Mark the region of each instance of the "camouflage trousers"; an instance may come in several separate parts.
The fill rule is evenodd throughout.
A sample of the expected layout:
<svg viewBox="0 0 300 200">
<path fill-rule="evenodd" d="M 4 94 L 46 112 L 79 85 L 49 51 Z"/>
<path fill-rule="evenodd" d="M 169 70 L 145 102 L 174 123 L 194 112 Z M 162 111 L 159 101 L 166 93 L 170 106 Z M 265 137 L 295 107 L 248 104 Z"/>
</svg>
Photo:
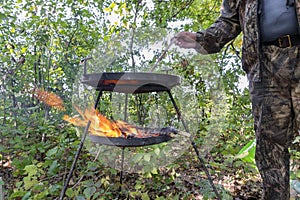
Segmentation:
<svg viewBox="0 0 300 200">
<path fill-rule="evenodd" d="M 254 126 L 257 142 L 255 160 L 263 181 L 263 195 L 262 199 L 269 200 L 288 200 L 290 197 L 290 186 L 289 182 L 290 176 L 290 159 L 289 148 L 294 137 L 298 132 L 298 125 L 300 121 L 300 48 L 296 47 L 286 48 L 280 48 L 273 46 L 263 46 L 262 56 L 261 71 L 262 78 L 261 82 L 249 82 L 252 105 L 252 110 L 254 118 Z"/>
</svg>

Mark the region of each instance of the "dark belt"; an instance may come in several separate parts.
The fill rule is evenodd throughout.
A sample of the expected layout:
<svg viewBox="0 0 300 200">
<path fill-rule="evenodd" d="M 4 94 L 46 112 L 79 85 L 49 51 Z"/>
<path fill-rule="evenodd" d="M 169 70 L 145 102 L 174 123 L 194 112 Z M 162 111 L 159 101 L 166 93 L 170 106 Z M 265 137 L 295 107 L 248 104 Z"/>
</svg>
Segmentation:
<svg viewBox="0 0 300 200">
<path fill-rule="evenodd" d="M 273 41 L 265 42 L 262 43 L 262 44 L 267 46 L 268 45 L 274 45 L 279 47 L 282 48 L 290 47 L 300 45 L 300 35 L 286 35 L 281 37 L 280 37 L 277 39 Z"/>
</svg>

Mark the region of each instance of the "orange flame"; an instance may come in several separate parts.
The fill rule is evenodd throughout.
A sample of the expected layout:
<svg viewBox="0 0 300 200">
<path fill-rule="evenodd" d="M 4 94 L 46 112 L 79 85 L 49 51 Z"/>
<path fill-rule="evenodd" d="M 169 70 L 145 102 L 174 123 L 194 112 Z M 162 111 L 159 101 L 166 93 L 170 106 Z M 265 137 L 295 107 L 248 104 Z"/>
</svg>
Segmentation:
<svg viewBox="0 0 300 200">
<path fill-rule="evenodd" d="M 137 127 L 120 120 L 115 121 L 111 121 L 104 116 L 95 109 L 93 108 L 87 109 L 83 112 L 76 106 L 73 107 L 77 110 L 81 117 L 71 117 L 67 115 L 64 115 L 63 120 L 64 120 L 76 126 L 81 127 L 85 127 L 88 123 L 89 120 L 91 123 L 89 128 L 89 132 L 94 135 L 100 136 L 111 137 L 125 137 L 132 136 L 141 138 L 150 135 L 145 133 L 144 133 Z M 64 104 L 62 99 L 57 95 L 51 92 L 46 91 L 38 88 L 33 88 L 33 92 L 36 98 L 43 102 L 47 105 L 56 108 L 60 110 L 65 110 Z M 151 134 L 152 137 L 156 134 Z"/>
<path fill-rule="evenodd" d="M 64 116 L 63 119 L 76 126 L 84 127 L 87 125 L 88 121 L 91 121 L 91 124 L 89 128 L 89 132 L 94 135 L 100 136 L 111 137 L 122 137 L 120 136 L 126 137 L 130 135 L 141 135 L 140 131 L 135 126 L 127 124 L 127 123 L 119 120 L 117 121 L 111 121 L 101 114 L 96 110 L 92 108 L 91 109 L 87 109 L 83 112 L 77 107 L 75 105 L 75 108 L 79 113 L 83 119 L 79 117 L 70 117 L 67 115 Z"/>
<path fill-rule="evenodd" d="M 64 104 L 62 99 L 57 95 L 51 92 L 46 91 L 42 89 L 36 88 L 34 88 L 33 91 L 35 97 L 42 102 L 51 107 L 53 107 L 59 110 L 65 110 Z"/>
</svg>

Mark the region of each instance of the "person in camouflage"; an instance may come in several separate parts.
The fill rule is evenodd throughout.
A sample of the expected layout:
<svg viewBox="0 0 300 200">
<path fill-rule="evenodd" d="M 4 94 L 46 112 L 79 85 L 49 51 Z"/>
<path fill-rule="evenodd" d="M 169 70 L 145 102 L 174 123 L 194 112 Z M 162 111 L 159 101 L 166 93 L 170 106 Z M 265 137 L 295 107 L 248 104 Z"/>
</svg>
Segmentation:
<svg viewBox="0 0 300 200">
<path fill-rule="evenodd" d="M 209 54 L 219 52 L 223 46 L 243 32 L 242 59 L 242 65 L 247 75 L 249 82 L 249 87 L 252 104 L 252 111 L 254 118 L 254 127 L 256 135 L 256 152 L 255 159 L 263 181 L 263 194 L 262 199 L 273 200 L 286 200 L 290 198 L 289 169 L 290 161 L 289 148 L 295 135 L 298 133 L 298 125 L 300 121 L 300 86 L 299 82 L 300 78 L 300 37 L 298 33 L 293 33 L 293 37 L 288 36 L 279 37 L 272 41 L 264 42 L 261 38 L 261 24 L 260 19 L 262 2 L 268 0 L 223 0 L 220 17 L 207 29 L 196 33 L 190 32 L 180 32 L 175 35 L 175 44 L 183 48 L 193 48 L 200 53 L 205 54 Z M 296 12 L 295 19 L 297 17 L 295 26 L 299 28 L 300 6 L 300 0 L 288 1 Z M 289 24 L 289 19 L 284 21 Z"/>
</svg>

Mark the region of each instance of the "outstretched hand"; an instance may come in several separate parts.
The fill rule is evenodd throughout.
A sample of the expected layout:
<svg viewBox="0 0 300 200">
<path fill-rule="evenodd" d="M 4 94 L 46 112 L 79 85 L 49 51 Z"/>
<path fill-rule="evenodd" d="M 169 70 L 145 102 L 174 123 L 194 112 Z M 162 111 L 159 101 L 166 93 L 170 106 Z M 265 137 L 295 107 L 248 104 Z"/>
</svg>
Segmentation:
<svg viewBox="0 0 300 200">
<path fill-rule="evenodd" d="M 196 33 L 191 32 L 187 32 L 183 31 L 185 32 L 180 32 L 176 34 L 174 38 L 175 38 L 175 42 L 174 43 L 178 46 L 182 48 L 196 48 L 197 44 L 196 39 Z"/>
</svg>

